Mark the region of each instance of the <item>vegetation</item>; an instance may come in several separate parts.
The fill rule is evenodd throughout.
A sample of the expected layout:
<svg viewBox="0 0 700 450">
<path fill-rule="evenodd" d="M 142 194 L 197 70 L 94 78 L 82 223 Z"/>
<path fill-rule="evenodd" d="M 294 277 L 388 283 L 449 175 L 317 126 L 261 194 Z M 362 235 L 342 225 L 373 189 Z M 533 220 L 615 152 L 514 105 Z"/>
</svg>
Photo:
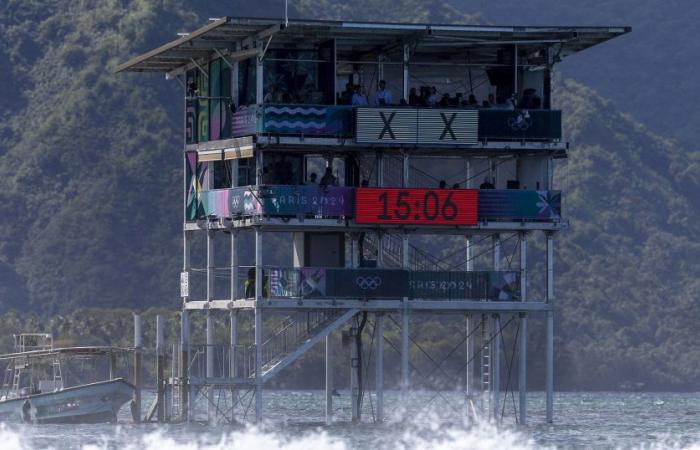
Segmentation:
<svg viewBox="0 0 700 450">
<path fill-rule="evenodd" d="M 156 310 L 169 314 L 169 336 L 177 337 L 178 278 L 181 250 L 181 87 L 158 76 L 112 74 L 117 63 L 175 37 L 174 32 L 195 28 L 212 15 L 226 13 L 219 2 L 202 2 L 194 6 L 180 0 L 67 1 L 6 0 L 0 10 L 0 68 L 5 76 L 0 91 L 0 198 L 4 207 L 0 222 L 0 345 L 7 350 L 11 332 L 52 330 L 63 342 L 128 345 L 131 338 L 131 309 L 148 309 L 148 324 Z M 564 201 L 571 228 L 558 240 L 557 323 L 558 388 L 616 389 L 622 382 L 641 382 L 654 389 L 700 389 L 700 357 L 693 327 L 699 308 L 696 299 L 700 269 L 692 262 L 700 255 L 699 156 L 636 122 L 634 109 L 620 113 L 615 105 L 589 88 L 566 78 L 557 82 L 556 102 L 564 112 L 566 137 L 572 142 L 571 158 L 557 169 L 565 190 Z M 365 0 L 348 5 L 332 0 L 295 3 L 294 16 L 338 18 L 475 22 L 476 16 L 463 14 L 440 2 L 397 1 L 388 16 L 375 0 Z M 446 354 L 458 342 L 459 323 L 446 324 L 437 320 L 415 322 L 436 353 Z M 309 365 L 289 382 L 308 386 L 320 381 L 320 372 Z M 530 329 L 533 349 L 540 346 L 542 327 L 535 323 Z M 532 361 L 532 385 L 541 385 L 541 361 Z M 416 369 L 429 372 L 429 363 L 415 350 Z M 236 1 L 228 14 L 251 7 Z M 273 2 L 261 2 L 269 11 L 280 7 Z M 320 348 L 307 358 L 320 358 Z"/>
</svg>

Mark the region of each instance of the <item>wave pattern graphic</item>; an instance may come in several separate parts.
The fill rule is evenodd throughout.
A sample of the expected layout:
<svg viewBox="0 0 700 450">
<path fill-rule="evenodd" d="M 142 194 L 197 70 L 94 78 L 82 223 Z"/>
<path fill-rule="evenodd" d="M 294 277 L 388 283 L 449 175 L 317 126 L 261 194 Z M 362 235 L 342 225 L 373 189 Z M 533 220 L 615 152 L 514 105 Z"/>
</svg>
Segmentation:
<svg viewBox="0 0 700 450">
<path fill-rule="evenodd" d="M 284 121 L 271 120 L 267 120 L 265 124 L 267 128 L 274 128 L 313 129 L 319 130 L 324 128 L 328 125 L 325 123 L 294 121 L 282 120 Z"/>
<path fill-rule="evenodd" d="M 299 107 L 280 107 L 269 106 L 265 107 L 265 114 L 291 114 L 312 115 L 316 115 L 321 116 L 326 114 L 326 108 Z"/>
</svg>

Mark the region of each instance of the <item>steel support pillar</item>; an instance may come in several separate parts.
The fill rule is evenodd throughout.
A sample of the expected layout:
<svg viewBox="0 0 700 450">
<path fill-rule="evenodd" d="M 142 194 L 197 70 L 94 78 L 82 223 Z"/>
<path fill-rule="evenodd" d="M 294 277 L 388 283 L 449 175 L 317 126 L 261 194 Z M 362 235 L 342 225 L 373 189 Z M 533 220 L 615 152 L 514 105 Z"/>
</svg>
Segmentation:
<svg viewBox="0 0 700 450">
<path fill-rule="evenodd" d="M 142 331 L 142 325 L 141 316 L 138 314 L 134 314 L 134 352 L 133 383 L 135 387 L 134 398 L 134 407 L 132 410 L 133 419 L 135 423 L 140 423 L 142 419 L 141 417 L 142 377 L 141 371 L 142 367 L 142 349 L 143 345 L 142 340 L 143 336 Z"/>
<path fill-rule="evenodd" d="M 183 309 L 181 313 L 181 328 L 180 347 L 181 355 L 180 353 L 179 376 L 180 414 L 180 420 L 184 422 L 190 420 L 189 411 L 189 375 L 188 371 L 189 363 L 189 322 L 188 311 Z"/>
<path fill-rule="evenodd" d="M 238 231 L 232 230 L 230 236 L 230 299 L 233 300 L 240 298 L 238 274 L 238 267 L 239 263 L 238 252 Z"/>
<path fill-rule="evenodd" d="M 238 331 L 238 312 L 234 310 L 229 311 L 230 331 L 230 342 L 229 365 L 229 378 L 236 378 L 237 367 L 236 360 L 236 351 Z"/>
<path fill-rule="evenodd" d="M 404 408 L 406 407 L 407 395 L 409 387 L 409 315 L 408 310 L 404 307 L 401 311 L 401 383 L 400 383 L 402 403 Z M 408 301 L 404 298 L 404 302 Z"/>
<path fill-rule="evenodd" d="M 491 388 L 492 394 L 491 399 L 492 411 L 491 409 L 492 416 L 495 421 L 500 421 L 500 381 L 501 323 L 499 314 L 493 314 L 493 321 L 494 327 L 493 331 L 492 352 L 492 377 Z M 493 237 L 493 269 L 496 273 L 501 270 L 501 236 L 496 233 Z"/>
<path fill-rule="evenodd" d="M 260 423 L 262 419 L 262 388 L 262 342 L 262 309 L 261 307 L 263 295 L 263 279 L 262 252 L 262 232 L 260 228 L 255 228 L 255 290 L 254 329 L 255 351 L 255 414 L 256 422 Z"/>
<path fill-rule="evenodd" d="M 410 45 L 404 45 L 403 50 L 403 70 L 402 97 L 408 105 L 409 95 L 409 69 L 410 49 Z"/>
<path fill-rule="evenodd" d="M 351 386 L 351 399 L 352 421 L 357 423 L 359 420 L 359 368 L 360 370 L 356 341 L 358 330 L 355 318 L 353 318 L 350 330 L 350 344 L 351 372 L 350 376 Z"/>
<path fill-rule="evenodd" d="M 497 422 L 500 422 L 501 416 L 500 391 L 501 340 L 501 321 L 500 314 L 494 314 L 493 318 L 494 328 L 493 354 L 493 358 L 492 362 L 493 366 L 492 397 L 493 410 L 492 408 L 493 419 Z"/>
<path fill-rule="evenodd" d="M 157 420 L 160 423 L 164 422 L 165 418 L 165 382 L 164 378 L 165 362 L 164 320 L 162 315 L 156 315 L 156 355 L 157 359 L 156 364 L 157 391 L 156 389 L 157 402 L 156 406 Z"/>
<path fill-rule="evenodd" d="M 333 392 L 334 388 L 333 371 L 334 362 L 333 357 L 332 332 L 325 339 L 325 394 L 326 398 L 325 413 L 326 424 L 330 424 L 333 419 Z"/>
<path fill-rule="evenodd" d="M 520 329 L 519 370 L 518 382 L 519 394 L 519 421 L 521 425 L 527 425 L 527 359 L 528 319 L 526 313 L 520 313 Z M 527 284 L 527 234 L 522 232 L 520 243 L 520 279 L 521 301 L 526 302 L 528 297 Z"/>
<path fill-rule="evenodd" d="M 473 381 L 472 377 L 473 365 L 471 361 L 473 353 L 473 341 L 471 337 L 472 329 L 471 314 L 466 314 L 465 317 L 466 343 L 466 363 L 464 381 L 464 417 L 466 421 L 470 421 L 471 417 L 471 406 L 473 401 L 472 396 L 472 385 Z"/>
<path fill-rule="evenodd" d="M 214 299 L 214 280 L 215 276 L 214 271 L 214 230 L 207 230 L 207 243 L 206 248 L 207 256 L 206 280 L 207 284 L 207 289 L 206 296 L 208 302 Z"/>
<path fill-rule="evenodd" d="M 211 311 L 207 310 L 206 317 L 206 377 L 210 379 L 215 376 L 214 371 L 214 325 Z M 206 388 L 206 395 L 208 399 L 207 406 L 207 419 L 210 424 L 214 418 L 215 413 L 214 404 L 214 391 L 213 386 L 209 385 Z"/>
<path fill-rule="evenodd" d="M 384 387 L 383 383 L 384 379 L 384 368 L 383 364 L 384 360 L 384 344 L 383 321 L 383 313 L 377 313 L 375 318 L 376 322 L 375 337 L 374 337 L 376 344 L 376 379 L 375 383 L 376 395 L 376 416 L 375 421 L 379 423 L 383 422 L 384 416 Z"/>
<path fill-rule="evenodd" d="M 553 312 L 550 308 L 546 314 L 546 378 L 545 382 L 546 398 L 546 419 L 547 423 L 553 423 L 553 399 L 554 377 L 554 325 Z M 547 303 L 553 308 L 554 298 L 554 242 L 552 233 L 547 233 L 547 242 L 546 246 L 547 256 Z"/>
</svg>

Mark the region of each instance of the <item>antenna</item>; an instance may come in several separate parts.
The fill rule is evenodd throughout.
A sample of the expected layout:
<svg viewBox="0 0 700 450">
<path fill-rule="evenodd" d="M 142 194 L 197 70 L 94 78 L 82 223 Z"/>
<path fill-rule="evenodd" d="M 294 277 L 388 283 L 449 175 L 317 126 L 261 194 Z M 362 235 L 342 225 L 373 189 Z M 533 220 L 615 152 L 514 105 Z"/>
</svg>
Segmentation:
<svg viewBox="0 0 700 450">
<path fill-rule="evenodd" d="M 288 0 L 285 0 L 285 27 L 289 26 L 288 25 Z"/>
</svg>

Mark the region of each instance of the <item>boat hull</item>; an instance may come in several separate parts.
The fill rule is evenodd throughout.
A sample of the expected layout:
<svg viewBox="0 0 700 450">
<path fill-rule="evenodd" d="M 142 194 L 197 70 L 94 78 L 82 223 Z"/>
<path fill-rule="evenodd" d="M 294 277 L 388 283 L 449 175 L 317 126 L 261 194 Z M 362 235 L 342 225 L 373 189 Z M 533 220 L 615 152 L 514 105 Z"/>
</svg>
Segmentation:
<svg viewBox="0 0 700 450">
<path fill-rule="evenodd" d="M 122 378 L 77 386 L 53 392 L 37 394 L 0 401 L 0 420 L 20 420 L 37 423 L 100 423 L 116 421 L 117 414 L 123 405 L 132 399 L 136 388 Z"/>
</svg>

